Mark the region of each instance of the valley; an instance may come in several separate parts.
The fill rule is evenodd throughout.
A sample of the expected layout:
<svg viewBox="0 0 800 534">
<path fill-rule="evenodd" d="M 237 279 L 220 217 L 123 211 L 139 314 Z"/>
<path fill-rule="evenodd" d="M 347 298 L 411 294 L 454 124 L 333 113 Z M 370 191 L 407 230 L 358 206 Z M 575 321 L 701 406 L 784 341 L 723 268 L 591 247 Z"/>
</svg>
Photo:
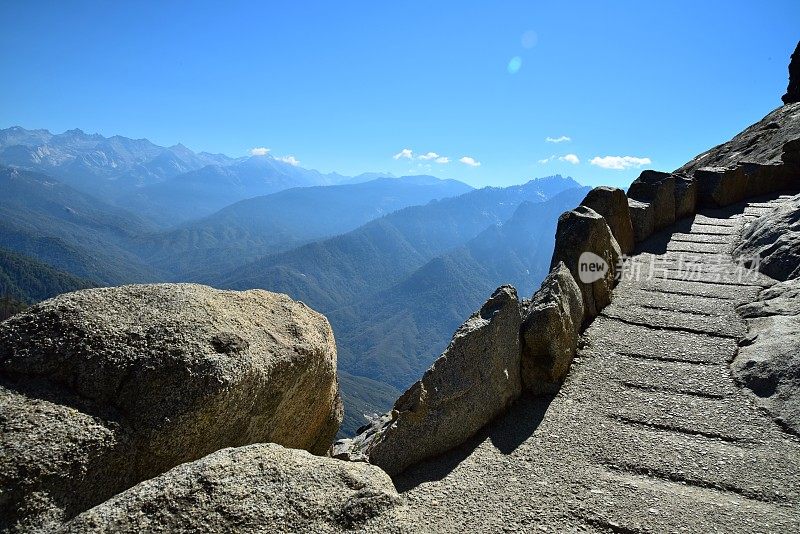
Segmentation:
<svg viewBox="0 0 800 534">
<path fill-rule="evenodd" d="M 24 306 L 78 288 L 148 282 L 198 282 L 224 289 L 263 289 L 284 293 L 327 315 L 334 328 L 346 415 L 340 435 L 349 435 L 368 420 L 364 416 L 385 411 L 395 399 L 446 347 L 452 332 L 495 286 L 511 281 L 528 297 L 548 271 L 557 217 L 589 191 L 571 178 L 555 176 L 531 180 L 521 185 L 475 189 L 462 182 L 423 175 L 395 177 L 376 173 L 351 177 L 310 171 L 265 155 L 236 159 L 190 151 L 185 147 L 158 147 L 148 141 L 86 134 L 76 129 L 60 134 L 14 127 L 0 131 L 0 183 L 7 194 L 0 198 L 1 295 Z"/>
</svg>

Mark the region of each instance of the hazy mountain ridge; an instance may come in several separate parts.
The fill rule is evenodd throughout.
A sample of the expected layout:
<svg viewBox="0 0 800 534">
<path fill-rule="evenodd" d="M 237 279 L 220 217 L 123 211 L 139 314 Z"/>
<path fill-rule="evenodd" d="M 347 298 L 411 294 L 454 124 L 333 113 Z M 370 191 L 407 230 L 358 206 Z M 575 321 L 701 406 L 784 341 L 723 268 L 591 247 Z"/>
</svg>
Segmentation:
<svg viewBox="0 0 800 534">
<path fill-rule="evenodd" d="M 0 228 L 0 246 L 33 257 L 54 267 L 99 284 L 115 284 L 150 281 L 160 278 L 164 275 L 146 265 L 132 250 L 134 237 L 154 231 L 154 227 L 134 214 L 102 202 L 44 174 L 0 166 L 0 185 L 5 193 L 0 199 Z"/>
<path fill-rule="evenodd" d="M 79 129 L 69 130 L 61 134 L 53 134 L 46 130 L 29 130 L 16 126 L 0 131 L 0 164 L 8 165 L 47 173 L 78 189 L 106 200 L 111 200 L 125 190 L 166 180 L 178 175 L 207 165 L 233 162 L 231 158 L 223 159 L 218 155 L 196 154 L 182 145 L 163 147 L 154 144 L 146 139 L 132 139 L 117 135 L 107 138 L 98 134 L 88 134 Z"/>
<path fill-rule="evenodd" d="M 1 246 L 94 285 L 160 281 L 198 281 L 235 289 L 261 288 L 286 293 L 326 314 L 335 328 L 340 354 L 340 367 L 352 376 L 353 392 L 343 385 L 349 415 L 342 432 L 354 432 L 366 410 L 382 411 L 400 388 L 426 368 L 446 344 L 452 331 L 496 285 L 511 280 L 523 290 L 536 284 L 546 271 L 557 215 L 569 206 L 560 201 L 585 191 L 572 178 L 547 177 L 516 186 L 473 190 L 464 183 L 427 176 L 376 179 L 344 185 L 295 188 L 231 204 L 203 219 L 164 232 L 145 217 L 97 199 L 43 173 L 0 166 L 0 183 L 9 194 L 0 199 Z M 271 168 L 272 160 L 251 158 L 226 167 L 207 166 L 161 184 L 176 182 L 210 169 Z M 235 171 L 227 176 L 245 191 L 253 191 Z M 94 141 L 76 133 L 74 143 L 81 147 Z M 261 188 L 259 174 L 252 174 L 252 183 Z M 147 151 L 149 146 L 144 142 L 130 146 Z M 47 132 L 30 134 L 46 140 Z M 203 199 L 213 192 L 198 193 Z"/>
<path fill-rule="evenodd" d="M 180 144 L 169 147 L 159 146 L 146 139 L 132 139 L 117 135 L 108 138 L 98 134 L 88 134 L 77 128 L 56 135 L 46 130 L 29 130 L 15 126 L 0 130 L 0 164 L 45 173 L 77 189 L 109 203 L 119 205 L 146 217 L 162 226 L 169 226 L 206 216 L 234 202 L 294 187 L 364 182 L 374 178 L 392 176 L 380 173 L 367 173 L 353 177 L 333 173 L 325 174 L 267 155 L 233 158 L 222 154 L 196 153 Z"/>
<path fill-rule="evenodd" d="M 441 180 L 427 175 L 395 178 L 379 178 L 355 184 L 293 188 L 269 195 L 243 200 L 228 206 L 216 213 L 198 221 L 187 223 L 173 230 L 143 238 L 143 252 L 149 264 L 174 273 L 177 278 L 192 279 L 224 271 L 266 255 L 282 252 L 309 242 L 347 232 L 378 217 L 408 206 L 424 204 L 430 201 L 455 196 L 471 190 L 470 186 L 455 180 Z"/>
<path fill-rule="evenodd" d="M 398 283 L 345 308 L 330 312 L 328 316 L 337 334 L 340 368 L 387 383 L 401 389 L 406 387 L 422 373 L 447 345 L 450 335 L 467 316 L 482 303 L 487 293 L 504 283 L 511 283 L 519 288 L 520 295 L 529 297 L 549 270 L 557 219 L 561 213 L 580 202 L 590 188 L 579 187 L 569 189 L 544 202 L 523 202 L 505 224 L 489 227 L 468 242 L 432 259 Z"/>
<path fill-rule="evenodd" d="M 276 288 L 326 313 L 347 305 L 362 297 L 396 283 L 434 257 L 473 238 L 488 227 L 502 222 L 509 218 L 520 203 L 527 200 L 540 201 L 563 190 L 580 186 L 573 179 L 555 176 L 505 188 L 484 188 L 451 198 L 402 209 L 340 236 L 306 245 L 287 252 L 266 257 L 206 281 L 235 289 L 251 287 Z"/>
</svg>

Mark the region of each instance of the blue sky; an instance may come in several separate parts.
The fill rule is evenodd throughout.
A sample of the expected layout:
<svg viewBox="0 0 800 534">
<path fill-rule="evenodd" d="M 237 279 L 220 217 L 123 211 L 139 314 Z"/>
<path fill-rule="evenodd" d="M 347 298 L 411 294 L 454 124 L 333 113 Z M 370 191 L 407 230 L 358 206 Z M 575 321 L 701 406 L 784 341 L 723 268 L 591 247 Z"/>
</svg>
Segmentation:
<svg viewBox="0 0 800 534">
<path fill-rule="evenodd" d="M 478 185 L 505 185 L 555 173 L 570 174 L 586 184 L 626 185 L 645 167 L 670 171 L 707 148 L 725 140 L 779 105 L 786 85 L 788 57 L 800 37 L 799 1 L 542 2 L 538 1 L 334 2 L 45 2 L 11 0 L 0 3 L 0 127 L 15 125 L 59 131 L 77 127 L 86 131 L 146 138 L 165 146 L 181 142 L 191 148 L 240 156 L 259 146 L 269 148 L 274 156 L 292 156 L 304 167 L 350 174 L 388 170 L 396 174 L 425 172 Z"/>
</svg>

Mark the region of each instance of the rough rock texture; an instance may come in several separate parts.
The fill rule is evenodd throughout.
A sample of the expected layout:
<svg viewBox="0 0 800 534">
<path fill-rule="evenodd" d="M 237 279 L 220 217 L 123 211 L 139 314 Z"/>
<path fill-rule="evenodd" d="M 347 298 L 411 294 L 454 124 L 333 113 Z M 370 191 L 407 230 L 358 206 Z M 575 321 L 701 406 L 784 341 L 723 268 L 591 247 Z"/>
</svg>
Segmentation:
<svg viewBox="0 0 800 534">
<path fill-rule="evenodd" d="M 106 532 L 334 532 L 362 527 L 364 523 L 394 507 L 400 500 L 390 478 L 377 467 L 315 456 L 301 450 L 287 449 L 275 444 L 256 444 L 243 447 L 223 449 L 194 462 L 183 464 L 155 478 L 141 483 L 78 516 L 67 524 L 63 531 L 73 533 Z"/>
<path fill-rule="evenodd" d="M 367 459 L 393 476 L 409 466 L 458 446 L 503 412 L 521 394 L 520 355 L 520 339 L 521 311 L 515 288 L 503 285 L 496 290 L 487 302 L 456 331 L 450 344 L 419 381 L 410 387 L 396 402 L 392 411 L 363 428 L 355 438 L 336 442 L 332 452 L 334 456 L 356 460 Z"/>
<path fill-rule="evenodd" d="M 654 230 L 654 213 L 649 204 L 628 198 L 628 202 L 634 236 L 634 241 L 638 243 L 643 241 L 653 234 Z"/>
<path fill-rule="evenodd" d="M 551 394 L 556 392 L 566 376 L 576 352 L 584 312 L 583 301 L 580 289 L 566 266 L 561 261 L 548 275 L 543 282 L 541 287 L 534 295 L 524 318 L 521 331 L 522 343 L 522 378 L 524 388 L 534 394 Z"/>
<path fill-rule="evenodd" d="M 604 217 L 620 247 L 623 254 L 630 254 L 633 250 L 635 242 L 627 196 L 623 190 L 614 187 L 600 186 L 591 190 L 580 204 L 588 207 Z"/>
<path fill-rule="evenodd" d="M 678 220 L 692 215 L 696 213 L 697 205 L 697 182 L 688 177 L 675 175 L 675 218 Z"/>
<path fill-rule="evenodd" d="M 620 248 L 604 218 L 589 207 L 580 206 L 574 210 L 562 214 L 559 218 L 556 234 L 554 252 L 551 264 L 551 269 L 562 262 L 568 267 L 581 290 L 584 303 L 584 322 L 589 321 L 598 315 L 601 310 L 611 302 L 611 293 L 614 285 L 619 260 L 621 253 Z M 580 261 L 581 255 L 587 252 L 600 257 L 605 263 L 607 268 L 602 277 L 590 283 L 583 282 L 580 273 L 581 266 Z"/>
<path fill-rule="evenodd" d="M 31 396 L 0 386 L 0 531 L 23 531 L 52 530 L 65 518 L 91 506 L 134 482 L 126 473 L 127 468 L 125 454 L 117 452 L 124 449 L 128 437 L 114 424 L 103 421 L 71 406 Z"/>
<path fill-rule="evenodd" d="M 727 142 L 719 145 L 697 156 L 675 171 L 676 174 L 692 176 L 696 170 L 705 167 L 719 167 L 732 169 L 742 162 L 749 162 L 762 165 L 781 165 L 784 161 L 784 145 L 788 142 L 800 138 L 800 103 L 793 103 L 775 109 L 758 122 L 750 126 Z"/>
<path fill-rule="evenodd" d="M 782 424 L 796 434 L 800 436 L 800 280 L 790 280 L 777 284 L 761 293 L 757 301 L 740 307 L 739 312 L 748 321 L 748 335 L 740 344 L 740 349 L 732 365 L 733 374 L 741 384 L 752 392 L 757 403 L 762 406 Z"/>
<path fill-rule="evenodd" d="M 778 191 L 797 189 L 800 185 L 800 103 L 795 102 L 776 109 L 759 122 L 749 127 L 729 141 L 699 155 L 676 171 L 676 175 L 692 177 L 697 184 L 697 207 L 711 207 L 726 206 L 745 199 Z"/>
<path fill-rule="evenodd" d="M 683 532 L 744 534 L 800 532 L 800 440 L 786 432 L 751 401 L 750 394 L 738 387 L 729 368 L 745 325 L 735 310 L 736 303 L 752 299 L 769 280 L 757 272 L 747 286 L 740 285 L 738 264 L 727 255 L 698 254 L 697 261 L 705 283 L 671 272 L 656 272 L 653 277 L 624 277 L 614 291 L 614 301 L 581 335 L 578 354 L 557 396 L 532 397 L 524 394 L 508 411 L 460 448 L 412 467 L 393 479 L 406 500 L 409 512 L 418 511 L 422 519 L 415 531 L 445 534 L 516 532 L 655 533 Z M 725 250 L 733 243 L 733 231 L 743 211 L 750 213 L 761 201 L 743 210 L 704 210 L 695 218 L 684 219 L 653 241 L 668 250 L 664 254 L 640 253 L 630 260 L 632 271 L 648 269 L 654 257 L 667 260 L 677 257 L 669 249 L 686 249 L 685 243 L 705 245 L 710 234 Z M 397 523 L 377 521 L 390 532 Z"/>
<path fill-rule="evenodd" d="M 645 170 L 640 175 L 631 185 L 628 190 L 628 196 L 633 199 L 648 204 L 653 212 L 654 229 L 659 230 L 674 223 L 676 218 L 676 198 L 675 177 L 668 173 L 649 170 Z"/>
<path fill-rule="evenodd" d="M 791 56 L 790 64 L 788 68 L 789 72 L 789 82 L 787 87 L 787 91 L 782 97 L 782 101 L 786 104 L 800 102 L 800 41 L 798 44 L 794 52 Z"/>
<path fill-rule="evenodd" d="M 0 425 L 4 442 L 11 444 L 0 457 L 0 477 L 6 490 L 0 502 L 0 523 L 30 525 L 63 515 L 72 515 L 140 481 L 225 447 L 268 441 L 324 454 L 342 419 L 336 376 L 336 354 L 332 332 L 326 318 L 288 297 L 259 290 L 243 292 L 221 291 L 193 284 L 164 284 L 84 290 L 50 299 L 0 324 L 0 379 L 4 389 Z M 69 474 L 60 473 L 51 458 L 70 468 Z"/>
<path fill-rule="evenodd" d="M 733 251 L 740 259 L 752 261 L 759 270 L 771 277 L 780 280 L 800 278 L 800 195 L 797 196 L 748 224 L 745 228 L 740 242 Z"/>
</svg>

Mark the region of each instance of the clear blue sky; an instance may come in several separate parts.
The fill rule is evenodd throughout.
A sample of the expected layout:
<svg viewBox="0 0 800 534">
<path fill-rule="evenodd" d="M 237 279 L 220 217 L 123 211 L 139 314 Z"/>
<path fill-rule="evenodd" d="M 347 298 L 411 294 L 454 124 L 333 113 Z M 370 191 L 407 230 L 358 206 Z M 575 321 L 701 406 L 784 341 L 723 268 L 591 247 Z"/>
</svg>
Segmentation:
<svg viewBox="0 0 800 534">
<path fill-rule="evenodd" d="M 669 171 L 712 145 L 722 142 L 778 105 L 786 86 L 788 57 L 800 37 L 800 1 L 595 1 L 577 2 L 505 1 L 175 2 L 104 2 L 5 0 L 0 5 L 0 127 L 15 125 L 61 131 L 76 127 L 92 132 L 148 138 L 164 146 L 181 142 L 191 148 L 242 156 L 255 147 L 268 147 L 276 156 L 294 156 L 305 167 L 351 174 L 367 171 L 428 172 L 478 185 L 505 185 L 559 172 L 572 175 L 587 184 L 628 184 L 639 172 L 635 164 Z M 432 151 L 450 162 L 417 158 Z M 404 149 L 411 149 L 412 159 L 398 156 Z M 458 162 L 466 155 L 480 166 Z M 546 142 L 566 135 L 571 141 Z"/>
</svg>

